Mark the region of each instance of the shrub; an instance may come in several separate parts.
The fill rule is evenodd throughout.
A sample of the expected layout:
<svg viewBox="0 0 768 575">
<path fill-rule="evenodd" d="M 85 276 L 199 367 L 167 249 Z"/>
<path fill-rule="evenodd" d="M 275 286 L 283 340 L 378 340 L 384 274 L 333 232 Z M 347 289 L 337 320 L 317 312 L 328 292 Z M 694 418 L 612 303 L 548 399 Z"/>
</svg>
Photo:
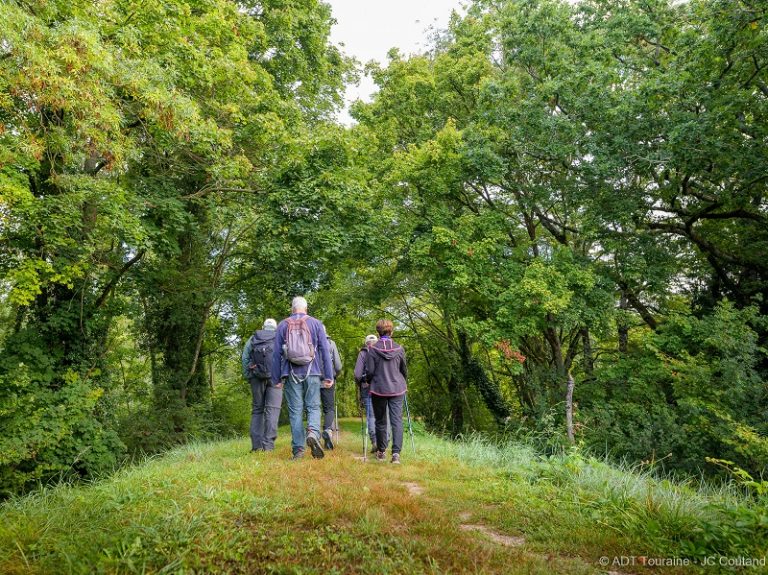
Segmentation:
<svg viewBox="0 0 768 575">
<path fill-rule="evenodd" d="M 7 496 L 55 478 L 81 477 L 99 475 L 112 471 L 122 458 L 125 448 L 116 433 L 101 422 L 98 415 L 103 390 L 71 371 L 63 376 L 64 385 L 58 388 L 52 387 L 39 380 L 35 381 L 22 363 L 15 371 L 0 376 L 0 386 L 4 391 L 0 396 L 0 496 Z"/>
</svg>

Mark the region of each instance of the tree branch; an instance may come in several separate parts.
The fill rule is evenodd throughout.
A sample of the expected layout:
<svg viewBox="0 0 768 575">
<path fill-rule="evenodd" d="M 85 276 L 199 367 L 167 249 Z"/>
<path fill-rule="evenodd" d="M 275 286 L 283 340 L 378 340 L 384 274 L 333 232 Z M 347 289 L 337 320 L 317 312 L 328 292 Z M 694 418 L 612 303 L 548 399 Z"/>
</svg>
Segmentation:
<svg viewBox="0 0 768 575">
<path fill-rule="evenodd" d="M 94 307 L 94 311 L 100 309 L 121 279 L 130 268 L 143 258 L 145 254 L 145 250 L 140 250 L 135 256 L 125 263 L 105 287 L 96 302 Z"/>
</svg>

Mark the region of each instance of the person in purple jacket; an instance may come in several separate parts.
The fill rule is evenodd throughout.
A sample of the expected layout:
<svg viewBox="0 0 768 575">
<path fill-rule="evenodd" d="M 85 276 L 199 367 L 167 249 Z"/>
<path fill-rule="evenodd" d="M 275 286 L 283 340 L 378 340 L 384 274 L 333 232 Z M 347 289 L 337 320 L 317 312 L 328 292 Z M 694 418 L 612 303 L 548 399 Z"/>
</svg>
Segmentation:
<svg viewBox="0 0 768 575">
<path fill-rule="evenodd" d="M 407 367 L 404 349 L 392 340 L 393 322 L 383 319 L 377 322 L 376 329 L 381 339 L 369 348 L 366 360 L 366 377 L 370 385 L 369 391 L 373 407 L 375 418 L 377 452 L 376 457 L 378 461 L 384 461 L 386 449 L 388 444 L 386 416 L 388 412 L 392 433 L 392 454 L 391 463 L 399 464 L 403 437 L 403 423 L 402 419 L 404 398 L 407 388 Z"/>
<path fill-rule="evenodd" d="M 300 459 L 305 455 L 304 443 L 309 447 L 314 458 L 324 458 L 324 453 L 320 443 L 321 432 L 320 425 L 320 389 L 322 384 L 327 389 L 334 385 L 333 365 L 330 356 L 326 331 L 322 322 L 307 314 L 307 303 L 305 298 L 299 296 L 292 299 L 292 315 L 280 322 L 277 328 L 272 365 L 272 381 L 275 386 L 282 386 L 288 408 L 292 439 L 292 459 Z M 305 409 L 307 413 L 307 431 L 305 432 L 303 417 Z"/>
</svg>

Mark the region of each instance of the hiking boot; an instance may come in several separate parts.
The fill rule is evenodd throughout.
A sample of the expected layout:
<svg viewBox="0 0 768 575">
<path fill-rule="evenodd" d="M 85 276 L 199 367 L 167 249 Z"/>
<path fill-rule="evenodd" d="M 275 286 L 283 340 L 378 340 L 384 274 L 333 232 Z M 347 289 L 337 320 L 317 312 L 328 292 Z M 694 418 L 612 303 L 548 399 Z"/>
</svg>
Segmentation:
<svg viewBox="0 0 768 575">
<path fill-rule="evenodd" d="M 399 453 L 394 453 L 393 455 L 392 453 L 391 463 L 394 464 L 400 464 L 400 457 Z"/>
<path fill-rule="evenodd" d="M 324 452 L 317 438 L 313 435 L 309 435 L 307 438 L 307 444 L 311 451 L 313 458 L 320 459 L 324 457 Z"/>
<path fill-rule="evenodd" d="M 377 451 L 376 454 L 376 460 L 380 462 L 384 462 L 385 460 L 385 452 L 383 451 Z"/>
<path fill-rule="evenodd" d="M 332 436 L 331 434 L 332 430 L 324 430 L 322 434 L 325 449 L 330 450 L 334 450 L 334 445 L 332 440 Z"/>
<path fill-rule="evenodd" d="M 303 458 L 305 453 L 305 449 L 300 449 L 293 453 L 293 454 L 291 458 L 292 461 L 299 460 Z"/>
<path fill-rule="evenodd" d="M 370 454 L 374 454 L 378 452 L 378 448 L 377 448 L 376 444 L 373 444 L 371 448 Z"/>
</svg>

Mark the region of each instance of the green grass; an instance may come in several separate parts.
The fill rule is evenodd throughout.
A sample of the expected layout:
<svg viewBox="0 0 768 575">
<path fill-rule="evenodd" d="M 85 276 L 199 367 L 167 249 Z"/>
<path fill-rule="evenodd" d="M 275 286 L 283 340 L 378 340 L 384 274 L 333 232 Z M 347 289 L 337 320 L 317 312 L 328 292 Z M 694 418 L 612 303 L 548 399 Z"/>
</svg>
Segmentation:
<svg viewBox="0 0 768 575">
<path fill-rule="evenodd" d="M 0 509 L 0 573 L 90 574 L 95 573 L 476 573 L 605 573 L 597 562 L 599 556 L 703 556 L 713 553 L 765 556 L 767 547 L 768 511 L 733 490 L 707 492 L 574 455 L 546 459 L 521 444 L 499 447 L 478 439 L 453 444 L 425 434 L 417 437 L 418 454 L 414 456 L 406 439 L 402 466 L 360 461 L 359 423 L 348 421 L 340 447 L 322 460 L 289 461 L 289 433 L 283 428 L 275 453 L 250 454 L 246 439 L 190 445 L 123 470 L 112 477 L 90 485 L 55 487 L 4 503 Z M 481 524 L 501 534 L 525 537 L 523 547 L 507 547 L 494 542 L 481 532 L 461 530 L 461 523 Z M 682 568 L 611 568 L 626 573 L 688 573 Z M 419 484 L 424 494 L 410 494 L 407 483 Z M 723 572 L 719 565 L 703 572 Z"/>
</svg>

